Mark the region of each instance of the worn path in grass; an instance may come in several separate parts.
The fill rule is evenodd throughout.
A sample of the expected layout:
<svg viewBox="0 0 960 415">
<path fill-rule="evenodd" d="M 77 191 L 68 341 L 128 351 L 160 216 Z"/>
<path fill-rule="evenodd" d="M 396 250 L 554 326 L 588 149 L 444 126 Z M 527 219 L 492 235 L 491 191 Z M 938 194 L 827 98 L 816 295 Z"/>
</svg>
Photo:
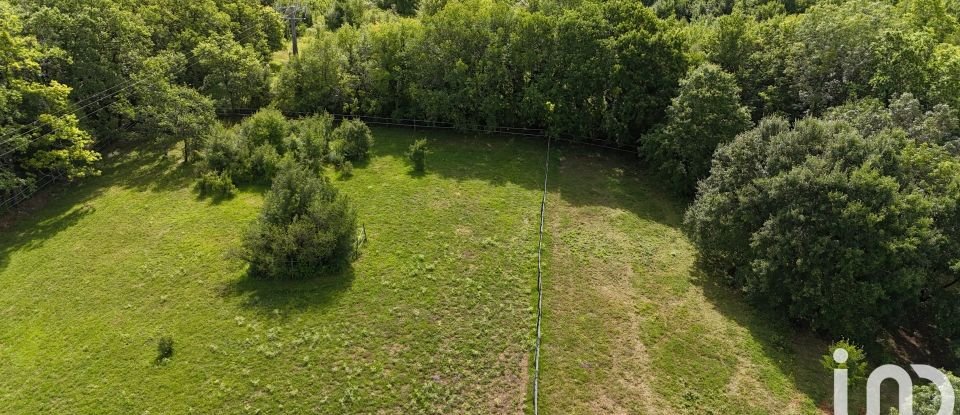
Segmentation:
<svg viewBox="0 0 960 415">
<path fill-rule="evenodd" d="M 819 358 L 826 345 L 805 337 L 792 336 L 789 330 L 768 321 L 743 304 L 740 297 L 713 281 L 700 277 L 694 267 L 695 253 L 679 228 L 684 207 L 639 172 L 632 158 L 566 146 L 555 151 L 547 211 L 548 263 L 544 278 L 544 333 L 541 381 L 541 408 L 543 414 L 780 414 L 813 413 L 830 392 L 832 378 L 820 368 Z"/>
<path fill-rule="evenodd" d="M 408 130 L 375 129 L 377 142 L 371 162 L 358 164 L 352 178 L 333 180 L 355 203 L 369 238 L 360 257 L 348 271 L 301 282 L 248 280 L 241 264 L 223 255 L 239 244 L 239 234 L 259 210 L 263 189 L 245 189 L 233 199 L 219 202 L 198 199 L 192 188 L 194 174 L 155 154 L 125 154 L 108 157 L 104 175 L 50 197 L 47 205 L 0 233 L 0 413 L 115 414 L 148 413 L 396 413 L 519 413 L 524 411 L 534 315 L 532 307 L 543 152 L 541 141 L 430 133 L 432 151 L 426 175 L 412 175 L 402 153 L 419 134 Z M 162 335 L 173 336 L 175 354 L 167 364 L 155 364 L 157 341 Z"/>
</svg>

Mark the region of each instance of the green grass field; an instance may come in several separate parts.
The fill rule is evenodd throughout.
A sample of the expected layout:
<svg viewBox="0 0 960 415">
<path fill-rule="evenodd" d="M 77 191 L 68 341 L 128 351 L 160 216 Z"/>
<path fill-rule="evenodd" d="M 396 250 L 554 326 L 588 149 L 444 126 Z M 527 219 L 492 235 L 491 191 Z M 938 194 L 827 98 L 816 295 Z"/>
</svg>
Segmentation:
<svg viewBox="0 0 960 415">
<path fill-rule="evenodd" d="M 355 202 L 369 239 L 350 269 L 304 282 L 255 281 L 246 277 L 242 264 L 226 255 L 260 207 L 263 188 L 245 188 L 233 199 L 216 202 L 198 198 L 192 187 L 194 174 L 170 157 L 155 153 L 119 152 L 108 157 L 103 175 L 43 198 L 42 208 L 15 218 L 0 234 L 0 413 L 398 413 L 522 413 L 530 410 L 538 217 L 545 148 L 540 140 L 430 133 L 432 151 L 426 175 L 412 174 L 402 155 L 411 141 L 427 133 L 377 128 L 373 160 L 357 167 L 352 178 L 330 177 Z M 825 346 L 757 315 L 733 293 L 698 276 L 693 267 L 695 255 L 679 229 L 683 206 L 645 180 L 632 159 L 562 146 L 553 153 L 547 223 L 542 399 L 542 414 L 675 413 L 812 413 L 829 393 L 830 379 L 817 362 Z M 175 354 L 168 363 L 155 363 L 158 338 L 167 334 L 175 340 Z"/>
<path fill-rule="evenodd" d="M 807 337 L 792 335 L 790 328 L 760 317 L 733 292 L 702 276 L 694 269 L 695 253 L 680 229 L 684 206 L 670 197 L 638 170 L 631 156 L 595 153 L 579 149 L 556 153 L 547 219 L 551 239 L 546 281 L 543 359 L 543 413 L 648 414 L 778 414 L 819 413 L 818 405 L 832 396 L 832 377 L 819 364 L 827 345 Z"/>
<path fill-rule="evenodd" d="M 354 177 L 335 182 L 354 201 L 369 238 L 360 258 L 342 275 L 321 275 L 307 282 L 250 281 L 241 264 L 224 256 L 238 244 L 241 231 L 258 212 L 263 189 L 247 189 L 231 200 L 218 203 L 198 199 L 191 186 L 193 174 L 154 154 L 133 154 L 110 157 L 103 175 L 50 198 L 45 207 L 0 233 L 0 397 L 0 413 L 400 413 L 522 412 L 525 402 L 534 311 L 532 307 L 543 152 L 537 141 L 432 135 L 434 152 L 425 176 L 412 175 L 401 154 L 417 135 L 395 130 L 375 130 L 378 141 L 372 161 L 356 169 Z M 176 353 L 167 364 L 155 364 L 157 341 L 162 335 L 173 335 Z"/>
</svg>

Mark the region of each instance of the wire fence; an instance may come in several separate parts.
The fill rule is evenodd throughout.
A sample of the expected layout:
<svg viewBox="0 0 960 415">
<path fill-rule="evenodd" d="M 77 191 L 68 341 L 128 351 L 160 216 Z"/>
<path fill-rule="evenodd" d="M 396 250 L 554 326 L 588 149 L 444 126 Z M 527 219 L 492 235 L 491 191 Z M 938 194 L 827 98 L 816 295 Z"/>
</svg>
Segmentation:
<svg viewBox="0 0 960 415">
<path fill-rule="evenodd" d="M 336 120 L 357 119 L 372 125 L 403 127 L 417 129 L 449 130 L 474 132 L 488 134 L 510 135 L 541 138 L 551 138 L 551 140 L 584 145 L 632 154 L 638 154 L 636 149 L 625 146 L 612 144 L 607 141 L 594 138 L 551 135 L 546 129 L 504 126 L 490 127 L 463 125 L 446 122 L 420 119 L 388 117 L 352 114 L 328 113 Z M 223 116 L 248 116 L 255 113 L 260 109 L 248 108 L 217 108 L 217 114 Z M 282 111 L 287 117 L 299 117 L 321 114 L 318 112 Z"/>
<path fill-rule="evenodd" d="M 540 367 L 540 357 L 542 334 L 543 286 L 543 274 L 542 259 L 543 237 L 545 218 L 545 212 L 547 197 L 547 190 L 551 151 L 551 139 L 548 137 L 544 173 L 544 181 L 543 192 L 540 207 L 540 217 L 537 259 L 537 308 L 534 370 L 533 415 L 539 415 L 539 389 Z"/>
</svg>

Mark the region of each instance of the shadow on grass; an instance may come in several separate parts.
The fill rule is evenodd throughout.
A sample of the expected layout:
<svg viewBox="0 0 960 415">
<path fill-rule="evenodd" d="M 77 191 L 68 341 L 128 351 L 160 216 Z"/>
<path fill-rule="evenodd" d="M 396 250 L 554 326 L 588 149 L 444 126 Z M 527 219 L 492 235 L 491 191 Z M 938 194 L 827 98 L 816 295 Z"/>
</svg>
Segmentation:
<svg viewBox="0 0 960 415">
<path fill-rule="evenodd" d="M 639 218 L 676 229 L 682 226 L 684 212 L 689 201 L 674 196 L 665 184 L 658 183 L 654 176 L 646 174 L 632 155 L 615 153 L 586 147 L 565 145 L 558 147 L 551 162 L 551 190 L 558 193 L 565 202 L 576 207 L 604 207 L 632 213 Z M 809 397 L 818 406 L 832 398 L 832 375 L 821 367 L 820 358 L 826 351 L 826 343 L 805 331 L 796 329 L 777 317 L 766 314 L 750 305 L 743 296 L 729 287 L 723 279 L 709 276 L 696 266 L 692 266 L 691 283 L 701 288 L 708 303 L 733 323 L 746 329 L 750 336 L 760 347 L 760 352 L 794 388 Z"/>
<path fill-rule="evenodd" d="M 352 286 L 355 276 L 353 266 L 345 265 L 338 269 L 316 275 L 311 278 L 303 279 L 269 279 L 257 278 L 247 274 L 237 280 L 225 284 L 221 291 L 221 295 L 226 298 L 235 297 L 240 297 L 244 306 L 257 310 L 263 313 L 272 313 L 276 310 L 283 311 L 293 311 L 320 308 L 326 307 L 331 304 Z"/>
<path fill-rule="evenodd" d="M 407 175 L 412 178 L 421 178 L 426 176 L 427 174 L 426 170 L 418 170 L 411 168 L 411 169 L 407 171 Z"/>
<path fill-rule="evenodd" d="M 67 183 L 57 184 L 49 188 L 40 190 L 36 195 L 13 210 L 0 216 L 0 273 L 9 265 L 10 257 L 15 251 L 36 249 L 59 233 L 73 226 L 89 215 L 96 214 L 97 204 L 93 202 L 108 189 L 117 186 L 145 191 L 164 191 L 178 189 L 190 185 L 194 178 L 192 168 L 184 165 L 162 148 L 158 147 L 134 151 L 132 143 L 104 154 L 100 165 L 101 175 Z"/>
<path fill-rule="evenodd" d="M 709 302 L 726 317 L 750 332 L 752 338 L 761 346 L 763 354 L 771 361 L 775 362 L 780 372 L 788 377 L 795 387 L 822 408 L 832 407 L 832 374 L 821 366 L 822 356 L 827 353 L 828 343 L 805 330 L 794 326 L 786 320 L 765 313 L 749 304 L 744 297 L 733 288 L 722 278 L 704 271 L 698 263 L 694 268 L 691 282 L 700 288 Z M 863 405 L 860 395 L 851 392 L 850 408 L 855 410 Z"/>
<path fill-rule="evenodd" d="M 406 174 L 416 179 L 430 174 L 459 181 L 481 180 L 495 186 L 517 185 L 529 190 L 541 190 L 543 186 L 546 149 L 546 139 L 537 137 L 494 135 L 449 131 L 430 130 L 419 133 L 409 129 L 373 127 L 376 143 L 373 149 L 373 156 L 388 156 L 406 160 L 408 148 L 416 139 L 428 136 L 431 150 L 425 172 L 417 172 L 411 168 Z M 670 198 L 646 199 L 646 191 L 659 191 L 656 182 L 644 174 L 634 154 L 618 153 L 585 145 L 553 142 L 551 149 L 550 179 L 547 187 L 553 194 L 557 194 L 558 178 L 565 179 L 565 185 L 577 187 L 572 191 L 559 193 L 564 200 L 575 206 L 603 206 L 628 211 L 642 218 L 670 225 L 680 225 L 684 204 Z M 627 188 L 633 188 L 641 187 L 645 192 L 629 192 Z"/>
<path fill-rule="evenodd" d="M 431 150 L 424 175 L 435 174 L 441 177 L 458 181 L 481 180 L 496 186 L 514 184 L 529 189 L 536 189 L 542 186 L 545 149 L 546 142 L 539 138 L 521 138 L 510 136 L 490 135 L 462 132 L 433 130 L 420 132 L 404 128 L 374 127 L 373 131 L 377 142 L 372 149 L 374 158 L 387 156 L 406 161 L 408 148 L 416 139 L 429 137 Z M 418 177 L 411 172 L 411 177 Z"/>
</svg>

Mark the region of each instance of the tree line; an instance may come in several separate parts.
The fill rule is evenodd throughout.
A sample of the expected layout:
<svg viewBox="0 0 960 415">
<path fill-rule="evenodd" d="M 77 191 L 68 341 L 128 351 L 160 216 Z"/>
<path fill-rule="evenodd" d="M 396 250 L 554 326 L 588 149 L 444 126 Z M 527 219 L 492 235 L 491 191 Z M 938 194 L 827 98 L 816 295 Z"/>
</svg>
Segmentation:
<svg viewBox="0 0 960 415">
<path fill-rule="evenodd" d="M 20 0 L 14 3 L 0 0 L 0 51 L 4 72 L 0 80 L 0 185 L 0 196 L 35 186 L 41 177 L 52 176 L 69 179 L 95 174 L 98 155 L 92 144 L 112 140 L 137 140 L 145 142 L 184 141 L 184 158 L 188 161 L 216 120 L 216 106 L 260 106 L 270 103 L 268 58 L 285 44 L 285 24 L 273 7 L 251 0 L 177 2 L 170 0 L 126 1 L 104 0 Z"/>
<path fill-rule="evenodd" d="M 230 190 L 234 182 L 273 175 L 284 157 L 345 165 L 353 140 L 316 133 L 333 128 L 320 118 L 307 120 L 266 139 L 248 129 L 278 118 L 280 113 L 265 113 L 236 130 L 216 128 L 215 108 L 274 108 L 290 112 L 355 114 L 445 121 L 464 128 L 508 126 L 542 129 L 552 136 L 595 139 L 637 149 L 644 167 L 692 203 L 685 224 L 705 268 L 743 292 L 759 306 L 827 335 L 869 342 L 884 332 L 904 325 L 929 329 L 948 341 L 960 335 L 957 319 L 960 282 L 960 175 L 957 158 L 960 153 L 960 3 L 955 0 L 767 0 L 535 0 L 519 2 L 500 0 L 312 0 L 301 55 L 273 68 L 269 57 L 285 45 L 283 20 L 270 3 L 247 0 L 180 2 L 169 0 L 20 0 L 15 6 L 0 0 L 0 162 L 0 192 L 29 184 L 46 174 L 75 178 L 96 173 L 94 144 L 122 134 L 125 139 L 182 143 L 185 162 L 199 155 L 206 174 L 200 184 L 211 191 Z"/>
</svg>

